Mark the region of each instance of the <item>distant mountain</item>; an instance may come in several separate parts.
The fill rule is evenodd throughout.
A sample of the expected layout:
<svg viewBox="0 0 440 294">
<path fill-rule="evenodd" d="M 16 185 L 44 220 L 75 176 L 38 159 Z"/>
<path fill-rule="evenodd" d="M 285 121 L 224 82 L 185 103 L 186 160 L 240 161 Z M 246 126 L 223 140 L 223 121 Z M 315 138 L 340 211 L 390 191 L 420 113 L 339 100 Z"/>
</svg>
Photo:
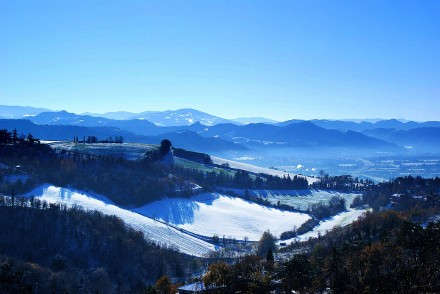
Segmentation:
<svg viewBox="0 0 440 294">
<path fill-rule="evenodd" d="M 289 120 L 281 122 L 276 123 L 277 126 L 281 126 L 281 127 L 289 125 L 295 123 L 301 122 L 305 122 L 307 120 L 294 119 L 290 119 L 292 120 Z"/>
<path fill-rule="evenodd" d="M 114 112 L 105 114 L 114 119 L 88 114 L 80 115 L 63 111 L 47 111 L 39 112 L 45 109 L 8 106 L 0 106 L 5 115 L 23 116 L 38 125 L 49 125 L 58 127 L 46 130 L 53 136 L 63 126 L 86 127 L 81 132 L 89 136 L 92 129 L 99 138 L 118 135 L 125 137 L 132 142 L 138 140 L 138 142 L 156 141 L 164 135 L 173 136 L 181 143 L 182 147 L 198 151 L 214 148 L 211 144 L 218 144 L 218 150 L 223 149 L 237 150 L 246 146 L 250 148 L 281 147 L 341 147 L 367 149 L 394 148 L 407 145 L 418 146 L 419 150 L 429 150 L 438 146 L 437 139 L 437 131 L 429 128 L 440 128 L 440 122 L 436 121 L 420 122 L 396 120 L 398 119 L 359 122 L 342 120 L 293 120 L 277 123 L 245 123 L 249 121 L 268 120 L 264 118 L 241 118 L 240 122 L 228 120 L 214 116 L 192 109 L 184 109 L 173 111 L 132 113 L 128 112 Z M 80 131 L 66 128 L 66 136 L 61 139 L 70 139 L 72 134 Z M 56 135 L 53 139 L 60 139 Z M 185 142 L 185 135 L 189 141 Z M 423 131 L 418 129 L 429 129 Z M 44 137 L 44 132 L 40 137 Z"/>
<path fill-rule="evenodd" d="M 48 111 L 48 109 L 31 107 L 23 106 L 12 106 L 0 105 L 0 118 L 11 119 L 16 119 L 28 117 L 36 115 L 42 112 Z"/>
<path fill-rule="evenodd" d="M 332 120 L 314 119 L 316 120 L 311 120 L 312 123 L 323 128 L 344 131 L 348 131 L 348 130 L 360 132 L 374 127 L 374 123 L 362 121 L 362 122 L 345 121 L 339 120 Z"/>
<path fill-rule="evenodd" d="M 149 136 L 137 135 L 131 132 L 108 126 L 96 127 L 92 127 L 65 125 L 38 125 L 28 120 L 16 119 L 0 119 L 0 129 L 7 129 L 11 131 L 16 128 L 19 134 L 25 134 L 32 133 L 34 136 L 43 140 L 71 140 L 75 135 L 80 138 L 90 136 L 95 136 L 99 139 L 105 139 L 109 137 L 122 136 L 125 142 L 152 143 L 159 143 L 162 139 L 166 138 L 172 141 L 174 146 L 191 150 L 203 152 L 218 152 L 232 150 L 243 150 L 246 148 L 239 144 L 217 138 L 207 138 L 190 131 L 170 132 L 165 134 L 154 136 Z"/>
<path fill-rule="evenodd" d="M 172 130 L 161 128 L 150 122 L 145 120 L 131 119 L 133 120 L 117 120 L 100 117 L 96 117 L 88 115 L 80 115 L 63 111 L 57 112 L 44 112 L 29 118 L 34 123 L 42 125 L 46 124 L 51 125 L 66 125 L 90 127 L 114 127 L 140 135 L 158 135 L 158 134 L 172 131 Z"/>
<path fill-rule="evenodd" d="M 156 111 L 147 111 L 139 113 L 134 113 L 119 111 L 121 112 L 112 112 L 101 114 L 89 114 L 94 116 L 98 116 L 110 119 L 129 120 L 137 119 L 140 120 L 146 120 L 151 122 L 158 126 L 188 126 L 197 122 L 199 122 L 204 125 L 211 126 L 216 124 L 230 122 L 229 120 L 219 117 L 203 112 L 193 109 L 177 109 L 179 110 Z"/>
<path fill-rule="evenodd" d="M 222 138 L 222 139 L 229 140 L 250 146 L 258 146 L 263 147 L 274 146 L 297 147 L 343 147 L 370 148 L 398 148 L 394 144 L 375 138 L 369 137 L 361 133 L 352 131 L 343 132 L 335 130 L 331 130 L 320 127 L 310 122 L 297 122 L 284 126 L 280 126 L 265 124 L 251 124 L 238 126 L 233 124 L 221 124 L 210 127 L 204 127 L 199 124 L 191 125 L 189 129 L 203 136 Z"/>
<path fill-rule="evenodd" d="M 193 109 L 184 109 L 161 111 L 147 111 L 136 113 L 121 111 L 109 112 L 102 114 L 92 113 L 88 112 L 80 114 L 76 114 L 65 111 L 53 111 L 48 109 L 31 107 L 17 106 L 10 106 L 0 105 L 0 118 L 11 119 L 24 119 L 45 113 L 42 117 L 42 119 L 51 115 L 47 113 L 59 113 L 59 117 L 61 124 L 72 124 L 67 122 L 63 122 L 64 119 L 71 120 L 78 118 L 74 125 L 80 125 L 81 121 L 79 120 L 86 118 L 86 121 L 90 121 L 90 117 L 95 117 L 100 118 L 101 122 L 103 119 L 120 120 L 144 120 L 149 121 L 158 126 L 188 126 L 197 122 L 209 126 L 221 123 L 227 123 L 232 121 L 226 119 Z M 57 123 L 57 121 L 51 121 L 50 123 Z M 106 121 L 100 123 L 105 125 Z M 66 116 L 70 113 L 71 117 Z M 38 123 L 42 122 L 40 119 Z M 57 117 L 53 117 L 55 120 Z"/>
<path fill-rule="evenodd" d="M 367 121 L 334 120 L 315 119 L 310 121 L 312 123 L 323 128 L 343 131 L 347 131 L 349 130 L 353 131 L 362 132 L 367 130 L 381 128 L 403 130 L 407 130 L 416 128 L 427 127 L 440 127 L 440 122 L 436 121 L 419 122 L 411 121 L 407 121 L 394 119 L 374 121 L 373 120 Z M 291 120 L 283 122 L 276 124 L 279 126 L 285 126 L 294 123 L 301 122 L 301 120 Z"/>
<path fill-rule="evenodd" d="M 117 111 L 115 112 L 109 112 L 102 114 L 92 113 L 88 112 L 80 114 L 82 115 L 85 115 L 99 117 L 103 117 L 108 119 L 123 120 L 129 120 L 134 119 L 137 114 L 135 113 L 123 111 Z"/>
<path fill-rule="evenodd" d="M 236 118 L 231 120 L 240 124 L 260 123 L 275 124 L 279 122 L 277 121 L 262 117 L 239 117 L 241 118 Z"/>
<path fill-rule="evenodd" d="M 380 128 L 369 130 L 364 131 L 364 134 L 373 137 L 383 140 L 395 143 L 408 148 L 415 148 L 419 151 L 431 151 L 438 152 L 440 145 L 440 127 L 423 127 L 421 128 L 417 128 L 406 130 L 400 130 L 392 129 Z"/>
</svg>

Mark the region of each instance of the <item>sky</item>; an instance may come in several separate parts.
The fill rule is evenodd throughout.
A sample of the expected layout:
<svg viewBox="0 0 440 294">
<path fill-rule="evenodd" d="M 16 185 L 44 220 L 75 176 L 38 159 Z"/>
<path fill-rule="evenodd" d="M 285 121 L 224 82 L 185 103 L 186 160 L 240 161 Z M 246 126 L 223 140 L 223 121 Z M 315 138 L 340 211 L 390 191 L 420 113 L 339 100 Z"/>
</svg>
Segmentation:
<svg viewBox="0 0 440 294">
<path fill-rule="evenodd" d="M 332 119 L 353 118 L 401 118 L 417 120 L 440 120 L 440 1 L 371 0 L 359 1 L 260 1 L 256 0 L 210 1 L 136 1 L 30 1 L 0 1 L 0 104 L 42 107 L 75 112 L 142 111 L 193 108 L 226 118 L 262 116 L 278 120 L 324 118 Z"/>
</svg>

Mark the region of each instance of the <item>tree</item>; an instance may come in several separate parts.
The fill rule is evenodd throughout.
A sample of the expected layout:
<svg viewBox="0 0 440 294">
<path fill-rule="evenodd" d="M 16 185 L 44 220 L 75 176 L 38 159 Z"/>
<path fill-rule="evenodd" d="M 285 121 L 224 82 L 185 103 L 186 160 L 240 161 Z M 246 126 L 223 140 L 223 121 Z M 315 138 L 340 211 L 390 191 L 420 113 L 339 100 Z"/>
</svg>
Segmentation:
<svg viewBox="0 0 440 294">
<path fill-rule="evenodd" d="M 272 252 L 275 248 L 275 240 L 274 236 L 269 232 L 271 231 L 265 231 L 260 239 L 258 243 L 257 251 L 257 255 L 261 257 L 266 257 L 266 254 L 267 256 L 269 250 L 272 250 Z"/>
<path fill-rule="evenodd" d="M 274 268 L 274 257 L 272 249 L 269 249 L 267 252 L 266 257 L 266 261 L 265 268 L 270 272 L 272 272 Z"/>
<path fill-rule="evenodd" d="M 274 261 L 274 257 L 272 249 L 269 249 L 267 252 L 266 257 L 266 261 L 269 262 L 273 263 Z"/>
<path fill-rule="evenodd" d="M 165 139 L 161 141 L 161 144 L 159 150 L 161 156 L 163 156 L 169 152 L 171 148 L 172 144 L 170 140 L 166 139 Z"/>
<path fill-rule="evenodd" d="M 215 263 L 210 265 L 208 271 L 203 278 L 203 281 L 206 286 L 209 287 L 215 286 L 220 287 L 226 286 L 230 284 L 231 280 L 231 278 L 229 274 L 231 273 L 231 268 L 225 263 L 221 262 L 219 263 Z"/>
<path fill-rule="evenodd" d="M 6 144 L 10 143 L 11 139 L 11 134 L 5 129 L 1 130 L 0 131 L 0 144 Z"/>
<path fill-rule="evenodd" d="M 91 289 L 93 293 L 114 293 L 114 289 L 113 288 L 112 283 L 108 275 L 108 274 L 104 268 L 98 268 L 94 271 L 93 271 L 90 277 L 92 289 Z"/>
<path fill-rule="evenodd" d="M 18 136 L 17 131 L 15 128 L 12 133 L 12 140 L 13 144 L 16 144 L 18 141 Z"/>
<path fill-rule="evenodd" d="M 171 294 L 172 289 L 172 285 L 168 277 L 166 276 L 162 276 L 162 277 L 158 279 L 155 285 L 155 288 L 158 294 Z"/>
<path fill-rule="evenodd" d="M 32 134 L 29 133 L 27 136 L 27 141 L 31 144 L 32 144 L 36 141 L 35 140 Z"/>
<path fill-rule="evenodd" d="M 300 291 L 300 293 L 305 290 L 311 285 L 312 275 L 311 269 L 311 265 L 306 255 L 300 254 L 301 255 L 296 255 L 287 263 L 283 272 L 282 271 L 283 276 L 282 279 L 285 290 L 289 293 L 293 290 Z"/>
</svg>

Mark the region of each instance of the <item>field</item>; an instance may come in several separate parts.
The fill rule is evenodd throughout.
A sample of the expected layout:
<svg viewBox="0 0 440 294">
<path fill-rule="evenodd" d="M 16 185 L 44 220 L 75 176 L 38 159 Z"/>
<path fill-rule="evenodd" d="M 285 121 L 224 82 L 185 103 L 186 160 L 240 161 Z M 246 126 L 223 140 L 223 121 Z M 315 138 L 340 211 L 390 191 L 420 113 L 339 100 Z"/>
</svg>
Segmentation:
<svg viewBox="0 0 440 294">
<path fill-rule="evenodd" d="M 141 159 L 147 150 L 157 149 L 157 145 L 137 143 L 106 143 L 80 144 L 82 143 L 75 144 L 71 142 L 59 141 L 47 142 L 51 147 L 57 150 L 65 150 L 82 153 L 96 155 L 103 155 L 120 156 L 130 160 Z"/>
<path fill-rule="evenodd" d="M 359 196 L 362 194 L 352 193 L 345 193 L 333 191 L 319 190 L 310 189 L 304 190 L 265 190 L 251 189 L 247 191 L 252 195 L 266 200 L 275 205 L 278 203 L 288 205 L 295 208 L 302 210 L 306 210 L 310 205 L 321 203 L 327 203 L 331 198 L 335 196 L 340 197 L 346 200 L 347 208 L 349 207 L 355 197 Z M 229 190 L 243 195 L 245 191 L 241 189 L 237 189 L 225 188 L 225 190 Z"/>
<path fill-rule="evenodd" d="M 289 230 L 295 226 L 299 226 L 310 218 L 307 214 L 283 211 L 274 208 L 270 208 L 235 197 L 231 197 L 216 193 L 207 193 L 187 198 L 167 198 L 151 203 L 139 208 L 135 209 L 136 212 L 150 217 L 159 219 L 183 229 L 205 236 L 213 236 L 214 234 L 220 237 L 234 238 L 242 241 L 245 237 L 254 242 L 260 238 L 264 231 L 269 230 L 277 237 L 283 232 Z"/>
</svg>

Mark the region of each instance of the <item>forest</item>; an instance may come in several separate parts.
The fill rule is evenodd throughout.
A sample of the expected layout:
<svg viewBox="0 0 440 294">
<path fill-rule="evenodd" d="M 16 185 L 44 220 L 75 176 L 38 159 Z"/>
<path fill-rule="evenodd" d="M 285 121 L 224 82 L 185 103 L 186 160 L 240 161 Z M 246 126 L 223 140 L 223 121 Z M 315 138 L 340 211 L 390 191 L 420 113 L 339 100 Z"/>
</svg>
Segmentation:
<svg viewBox="0 0 440 294">
<path fill-rule="evenodd" d="M 146 240 L 142 233 L 129 228 L 116 216 L 107 216 L 95 211 L 85 211 L 77 207 L 69 208 L 55 204 L 48 204 L 37 199 L 27 199 L 1 196 L 0 201 L 0 221 L 2 225 L 0 232 L 0 293 L 146 293 L 147 289 L 161 277 L 165 275 L 182 280 L 201 269 L 202 263 L 199 259 L 179 253 L 171 248 L 163 248 Z"/>
<path fill-rule="evenodd" d="M 408 220 L 407 215 L 390 211 L 378 213 L 370 213 L 351 225 L 343 228 L 336 228 L 324 236 L 298 245 L 297 253 L 287 261 L 274 262 L 271 250 L 265 255 L 244 257 L 233 265 L 222 263 L 212 264 L 206 274 L 200 278 L 207 285 L 216 289 L 216 293 L 269 293 L 276 290 L 280 293 L 438 293 L 440 289 L 440 274 L 438 267 L 440 260 L 440 223 L 430 223 L 425 228 Z"/>
</svg>

